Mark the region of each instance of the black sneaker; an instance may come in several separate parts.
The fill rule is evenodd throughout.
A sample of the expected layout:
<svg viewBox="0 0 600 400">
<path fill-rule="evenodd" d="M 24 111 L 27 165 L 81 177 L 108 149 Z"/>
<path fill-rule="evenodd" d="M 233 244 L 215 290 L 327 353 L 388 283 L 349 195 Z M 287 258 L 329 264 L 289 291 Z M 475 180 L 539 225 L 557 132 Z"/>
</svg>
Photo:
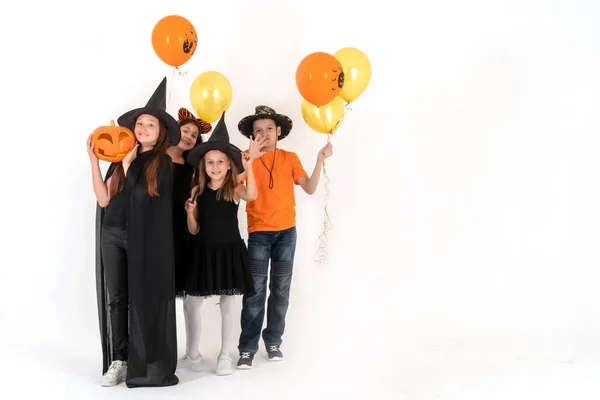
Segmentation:
<svg viewBox="0 0 600 400">
<path fill-rule="evenodd" d="M 279 345 L 266 345 L 267 354 L 270 361 L 279 361 L 283 360 L 283 355 L 279 347 Z"/>
<path fill-rule="evenodd" d="M 252 367 L 253 360 L 254 356 L 255 355 L 249 352 L 240 352 L 240 357 L 237 363 L 237 369 L 251 369 Z"/>
</svg>

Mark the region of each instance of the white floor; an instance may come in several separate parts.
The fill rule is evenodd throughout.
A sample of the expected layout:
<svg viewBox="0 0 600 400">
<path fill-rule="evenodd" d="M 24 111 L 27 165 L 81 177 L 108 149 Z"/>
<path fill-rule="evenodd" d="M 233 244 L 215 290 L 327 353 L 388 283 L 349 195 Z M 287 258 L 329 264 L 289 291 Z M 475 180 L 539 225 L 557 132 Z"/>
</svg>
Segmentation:
<svg viewBox="0 0 600 400">
<path fill-rule="evenodd" d="M 512 304 L 511 298 L 477 297 L 468 292 L 447 297 L 444 291 L 422 291 L 425 283 L 415 279 L 395 290 L 394 281 L 388 287 L 374 277 L 371 281 L 352 274 L 333 292 L 328 290 L 338 272 L 334 269 L 298 269 L 283 345 L 285 360 L 277 363 L 267 361 L 263 347 L 255 358 L 255 368 L 220 378 L 213 373 L 220 346 L 220 315 L 216 297 L 204 303 L 201 348 L 207 362 L 207 372 L 179 374 L 181 383 L 175 387 L 128 389 L 124 384 L 111 388 L 99 387 L 101 360 L 97 318 L 92 283 L 87 281 L 72 292 L 57 293 L 42 303 L 31 297 L 19 298 L 19 307 L 3 307 L 0 316 L 0 375 L 3 379 L 1 400 L 38 398 L 53 399 L 230 399 L 285 400 L 289 399 L 466 400 L 600 400 L 600 325 L 591 300 L 566 310 L 554 306 L 550 297 L 544 299 L 545 309 L 535 302 Z M 185 349 L 182 303 L 178 300 L 177 309 L 179 356 Z M 463 297 L 478 298 L 456 307 Z M 354 289 L 359 287 L 364 295 L 356 296 Z"/>
<path fill-rule="evenodd" d="M 249 371 L 239 371 L 228 377 L 216 377 L 214 370 L 218 346 L 214 345 L 204 351 L 208 371 L 200 373 L 190 372 L 179 374 L 181 383 L 175 387 L 128 389 L 124 384 L 111 388 L 103 388 L 98 385 L 100 362 L 95 351 L 77 354 L 73 350 L 38 344 L 26 346 L 3 342 L 7 347 L 2 350 L 2 368 L 4 399 L 37 398 L 75 399 L 92 398 L 131 399 L 137 398 L 152 399 L 166 398 L 197 399 L 322 399 L 426 399 L 463 400 L 566 399 L 600 399 L 600 350 L 592 336 L 571 335 L 550 335 L 538 338 L 494 338 L 441 337 L 418 340 L 400 340 L 395 346 L 391 343 L 360 343 L 354 349 L 350 345 L 352 336 L 333 338 L 316 344 L 309 336 L 301 347 L 302 338 L 294 338 L 285 353 L 286 359 L 281 362 L 269 362 L 261 349 L 255 360 L 255 368 Z"/>
</svg>

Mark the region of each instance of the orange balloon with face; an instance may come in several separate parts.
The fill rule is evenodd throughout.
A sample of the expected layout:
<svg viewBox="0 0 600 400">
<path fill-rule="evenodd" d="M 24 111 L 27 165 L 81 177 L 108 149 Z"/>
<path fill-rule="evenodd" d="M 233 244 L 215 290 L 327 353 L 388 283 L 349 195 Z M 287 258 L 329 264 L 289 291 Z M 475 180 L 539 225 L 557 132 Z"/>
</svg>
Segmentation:
<svg viewBox="0 0 600 400">
<path fill-rule="evenodd" d="M 322 52 L 317 52 L 307 55 L 300 63 L 296 72 L 296 83 L 299 91 L 303 98 L 315 106 L 321 106 L 329 103 L 339 95 L 344 83 L 344 73 L 341 65 L 337 59 L 331 54 Z"/>
<path fill-rule="evenodd" d="M 92 142 L 94 145 L 94 153 L 99 159 L 110 162 L 121 162 L 127 154 L 134 148 L 136 142 L 134 134 L 127 128 L 122 126 L 115 126 L 114 120 L 111 120 L 109 126 L 102 126 L 94 130 L 92 134 Z"/>
</svg>

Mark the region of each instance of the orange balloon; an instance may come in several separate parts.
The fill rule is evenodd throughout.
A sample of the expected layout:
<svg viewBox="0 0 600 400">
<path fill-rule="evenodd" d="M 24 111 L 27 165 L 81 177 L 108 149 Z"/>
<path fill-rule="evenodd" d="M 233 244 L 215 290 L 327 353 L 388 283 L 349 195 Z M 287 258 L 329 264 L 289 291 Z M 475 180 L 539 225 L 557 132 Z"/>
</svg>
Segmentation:
<svg viewBox="0 0 600 400">
<path fill-rule="evenodd" d="M 155 26 L 152 32 L 152 45 L 155 52 L 160 59 L 167 64 L 175 67 L 179 67 L 188 61 L 192 56 L 196 49 L 198 40 L 196 30 L 189 20 L 183 17 L 176 15 L 171 15 L 161 19 Z"/>
<path fill-rule="evenodd" d="M 322 52 L 315 52 L 305 57 L 300 63 L 296 72 L 296 83 L 302 97 L 310 103 L 316 106 L 321 106 L 329 103 L 339 95 L 344 83 L 344 74 L 341 64 L 333 55 Z"/>
</svg>

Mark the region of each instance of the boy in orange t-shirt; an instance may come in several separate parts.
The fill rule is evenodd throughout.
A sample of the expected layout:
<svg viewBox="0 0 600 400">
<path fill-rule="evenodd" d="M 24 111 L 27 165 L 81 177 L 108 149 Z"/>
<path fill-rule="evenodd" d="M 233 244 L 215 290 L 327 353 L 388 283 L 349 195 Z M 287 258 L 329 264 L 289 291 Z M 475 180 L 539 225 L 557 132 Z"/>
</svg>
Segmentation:
<svg viewBox="0 0 600 400">
<path fill-rule="evenodd" d="M 296 244 L 296 220 L 294 186 L 299 184 L 307 194 L 312 195 L 315 191 L 319 182 L 323 160 L 332 155 L 332 147 L 329 143 L 319 151 L 315 167 L 309 178 L 296 154 L 277 148 L 277 142 L 285 138 L 291 131 L 293 124 L 290 118 L 266 106 L 257 106 L 254 114 L 243 118 L 238 125 L 240 132 L 248 138 L 252 135 L 257 141 L 265 140 L 260 154 L 252 154 L 254 159 L 252 166 L 258 191 L 258 198 L 246 205 L 248 228 L 248 249 L 251 269 L 256 294 L 243 297 L 241 319 L 241 334 L 238 348 L 240 355 L 237 365 L 238 369 L 250 369 L 256 352 L 261 334 L 270 360 L 277 361 L 284 359 L 280 348 L 285 327 L 285 317 L 287 312 Z M 267 278 L 270 274 L 269 296 L 267 308 L 267 327 L 262 331 L 265 312 Z M 271 267 L 269 275 L 269 260 Z"/>
</svg>

